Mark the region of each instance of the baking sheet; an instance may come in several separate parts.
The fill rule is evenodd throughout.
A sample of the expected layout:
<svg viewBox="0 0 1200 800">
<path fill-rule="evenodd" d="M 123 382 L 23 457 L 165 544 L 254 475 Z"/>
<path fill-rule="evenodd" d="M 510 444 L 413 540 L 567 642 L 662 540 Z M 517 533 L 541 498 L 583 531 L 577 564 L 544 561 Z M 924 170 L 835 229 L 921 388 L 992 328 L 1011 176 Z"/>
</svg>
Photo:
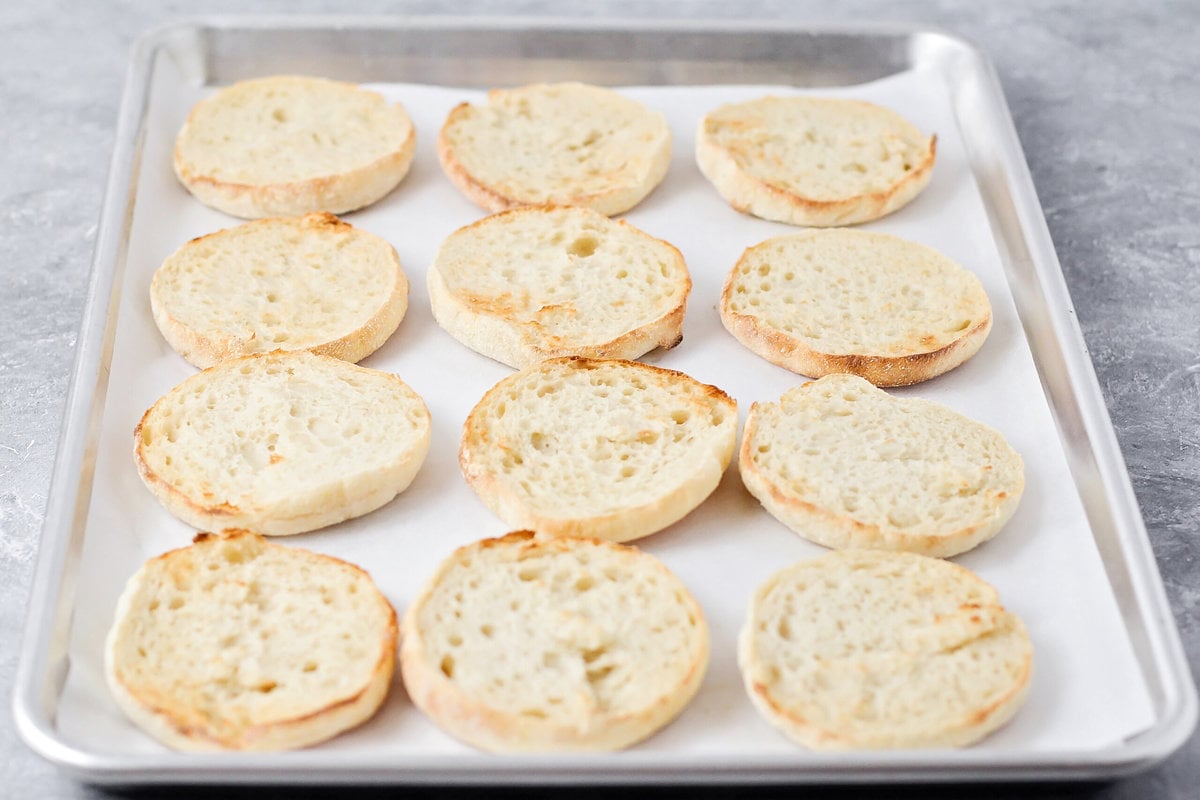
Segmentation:
<svg viewBox="0 0 1200 800">
<path fill-rule="evenodd" d="M 938 248 L 979 275 L 993 303 L 994 329 L 980 353 L 962 368 L 897 394 L 935 399 L 999 429 L 1026 459 L 1027 489 L 1018 512 L 996 539 L 956 559 L 995 585 L 1005 603 L 1026 620 L 1035 646 L 1035 676 L 1028 703 L 1011 724 L 976 747 L 984 751 L 1019 753 L 1098 749 L 1119 742 L 1153 723 L 1153 710 L 1079 500 L 1009 293 L 982 203 L 969 171 L 948 97 L 936 70 L 914 70 L 872 84 L 811 93 L 858 97 L 888 105 L 939 137 L 939 161 L 929 188 L 903 211 L 865 227 L 904 236 Z M 138 479 L 131 455 L 133 425 L 156 398 L 195 371 L 164 343 L 150 316 L 147 286 L 156 267 L 185 240 L 239 222 L 198 204 L 176 183 L 169 166 L 173 137 L 191 105 L 209 91 L 186 86 L 168 70 L 156 70 L 117 326 L 91 502 L 87 518 L 69 654 L 71 667 L 58 706 L 57 727 L 65 741 L 92 752 L 118 755 L 166 752 L 127 722 L 109 698 L 102 677 L 102 641 L 123 582 L 145 559 L 188 541 L 192 532 L 161 509 Z M 457 471 L 456 452 L 461 421 L 484 391 L 512 370 L 467 350 L 433 324 L 423 276 L 442 238 L 483 215 L 443 178 L 433 149 L 437 129 L 453 104 L 482 97 L 477 91 L 401 85 L 374 87 L 405 104 L 418 129 L 414 168 L 396 193 L 347 220 L 394 243 L 412 283 L 409 313 L 396 335 L 364 365 L 396 372 L 425 397 L 435 420 L 430 456 L 409 491 L 371 515 L 319 532 L 288 538 L 288 543 L 336 555 L 366 567 L 401 613 L 438 561 L 459 545 L 507 530 L 473 495 Z M 732 467 L 714 496 L 684 521 L 637 544 L 662 559 L 689 585 L 704 609 L 712 630 L 713 658 L 701 692 L 677 721 L 634 750 L 703 762 L 705 755 L 784 755 L 800 765 L 813 756 L 793 746 L 757 716 L 743 693 L 733 646 L 752 589 L 782 565 L 823 552 L 777 523 L 744 491 Z M 760 96 L 769 88 L 723 86 L 624 90 L 666 114 L 674 135 L 673 163 L 664 184 L 624 218 L 681 249 L 695 282 L 680 347 L 644 358 L 719 386 L 738 400 L 742 418 L 753 400 L 772 400 L 803 379 L 755 358 L 721 328 L 715 305 L 724 276 L 746 245 L 797 229 L 732 212 L 699 173 L 692 158 L 693 130 L 702 113 L 721 103 Z M 386 706 L 372 722 L 316 749 L 375 758 L 380 766 L 403 769 L 406 760 L 445 753 L 487 759 L 444 735 L 411 706 L 398 683 Z"/>
</svg>

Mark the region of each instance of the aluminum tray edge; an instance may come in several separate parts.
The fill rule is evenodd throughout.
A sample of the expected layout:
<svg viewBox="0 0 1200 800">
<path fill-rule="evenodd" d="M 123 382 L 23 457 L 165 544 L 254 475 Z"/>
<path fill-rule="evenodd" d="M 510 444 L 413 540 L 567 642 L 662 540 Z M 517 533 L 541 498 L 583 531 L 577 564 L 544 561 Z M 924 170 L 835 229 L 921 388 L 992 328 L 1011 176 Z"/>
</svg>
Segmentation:
<svg viewBox="0 0 1200 800">
<path fill-rule="evenodd" d="M 787 781 L 880 782 L 891 780 L 1090 779 L 1121 776 L 1147 769 L 1173 753 L 1195 729 L 1200 706 L 1181 643 L 1126 470 L 1023 153 L 992 63 L 974 43 L 938 28 L 890 23 L 764 23 L 747 20 L 630 20 L 445 16 L 348 18 L 308 15 L 293 17 L 205 17 L 168 24 L 146 32 L 134 43 L 124 85 L 112 158 L 66 404 L 14 686 L 12 711 L 20 737 L 37 753 L 79 779 L 111 785 L 147 782 L 210 782 L 216 769 L 224 782 L 245 783 L 287 775 L 290 782 L 340 781 L 345 782 L 480 783 L 513 778 L 510 766 L 463 771 L 462 765 L 436 758 L 407 770 L 383 770 L 341 759 L 336 765 L 290 763 L 287 757 L 259 757 L 252 765 L 221 757 L 193 757 L 185 767 L 162 765 L 157 757 L 109 757 L 79 748 L 61 739 L 53 725 L 52 651 L 69 629 L 70 571 L 82 537 L 76 512 L 88 501 L 84 475 L 99 415 L 95 396 L 103 394 L 111 345 L 113 290 L 127 236 L 152 64 L 156 54 L 170 42 L 212 31 L 239 29 L 413 29 L 449 27 L 552 31 L 646 30 L 868 34 L 934 38 L 972 58 L 997 106 L 1002 144 L 1011 153 L 1009 181 L 1021 234 L 1028 246 L 1062 344 L 1080 409 L 1105 487 L 1126 501 L 1121 529 L 1125 556 L 1132 557 L 1138 602 L 1166 667 L 1166 707 L 1153 727 L 1121 744 L 1099 750 L 1010 757 L 964 751 L 891 755 L 855 760 L 832 758 L 796 764 L 773 762 L 712 765 L 703 769 L 655 766 L 660 757 L 625 759 L 619 772 L 609 763 L 556 759 L 529 763 L 521 779 L 537 785 L 585 781 L 610 784 L 667 778 L 687 782 Z"/>
</svg>

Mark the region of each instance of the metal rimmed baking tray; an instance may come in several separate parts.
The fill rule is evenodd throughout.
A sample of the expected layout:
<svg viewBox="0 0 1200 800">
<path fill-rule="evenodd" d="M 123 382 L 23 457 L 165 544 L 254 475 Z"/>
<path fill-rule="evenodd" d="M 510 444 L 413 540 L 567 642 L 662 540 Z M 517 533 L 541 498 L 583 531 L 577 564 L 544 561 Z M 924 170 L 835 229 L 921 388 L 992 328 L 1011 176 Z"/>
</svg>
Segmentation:
<svg viewBox="0 0 1200 800">
<path fill-rule="evenodd" d="M 1180 746 L 1196 724 L 1196 694 L 1142 523 L 1016 136 L 993 70 L 978 49 L 943 32 L 876 26 L 433 19 L 235 19 L 199 20 L 144 36 L 134 52 L 120 114 L 117 141 L 58 456 L 16 685 L 14 712 L 22 736 L 41 755 L 84 779 L 103 782 L 530 782 L 971 780 L 1110 777 L 1148 767 Z M 124 749 L 80 733 L 82 718 L 112 714 L 100 688 L 94 709 L 78 702 L 100 655 L 80 627 L 103 601 L 88 593 L 98 584 L 115 593 L 126 576 L 95 561 L 98 548 L 136 550 L 113 532 L 121 521 L 96 513 L 109 498 L 108 437 L 125 422 L 116 411 L 128 395 L 168 389 L 127 380 L 119 362 L 133 298 L 129 288 L 148 268 L 146 256 L 167 243 L 147 241 L 146 220 L 163 213 L 162 228 L 176 223 L 142 194 L 148 180 L 171 182 L 161 120 L 177 120 L 161 99 L 248 77 L 298 71 L 359 82 L 465 88 L 571 79 L 627 87 L 779 86 L 818 90 L 866 86 L 917 74 L 946 116 L 946 140 L 962 144 L 945 156 L 978 196 L 990 253 L 1014 310 L 1010 332 L 1029 352 L 1037 380 L 1029 398 L 1052 413 L 1055 441 L 1073 488 L 1111 601 L 1116 634 L 1128 648 L 1149 723 L 1117 741 L 1083 746 L 1025 747 L 1018 741 L 963 750 L 813 754 L 786 747 L 688 750 L 678 730 L 714 718 L 715 704 L 683 718 L 649 746 L 602 756 L 495 758 L 447 749 L 357 749 L 353 737 L 297 754 L 194 757 L 141 746 Z M 667 532 L 646 545 L 668 560 L 681 537 Z M 693 296 L 689 318 L 704 313 L 713 300 Z M 409 180 L 434 181 L 437 173 L 418 164 Z M 1060 680 L 1052 654 L 1043 663 L 1047 681 Z M 409 327 L 402 327 L 397 349 L 412 345 Z M 726 475 L 725 501 L 739 490 Z M 439 435 L 452 446 L 453 424 Z M 425 265 L 405 260 L 411 276 Z M 673 189 L 654 202 L 671 202 Z"/>
</svg>

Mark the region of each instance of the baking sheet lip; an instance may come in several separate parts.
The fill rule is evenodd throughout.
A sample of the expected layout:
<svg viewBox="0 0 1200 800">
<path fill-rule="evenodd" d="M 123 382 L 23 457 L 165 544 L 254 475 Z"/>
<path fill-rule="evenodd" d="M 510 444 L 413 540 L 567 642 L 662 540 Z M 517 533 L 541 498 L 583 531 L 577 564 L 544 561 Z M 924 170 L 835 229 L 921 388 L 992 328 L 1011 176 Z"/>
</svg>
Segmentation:
<svg viewBox="0 0 1200 800">
<path fill-rule="evenodd" d="M 57 631 L 42 622 L 61 606 L 67 556 L 79 532 L 70 528 L 77 503 L 95 397 L 82 387 L 94 388 L 103 368 L 103 345 L 111 322 L 101 296 L 111 301 L 118 257 L 127 234 L 117 209 L 128 212 L 154 56 L 180 33 L 240 28 L 345 29 L 357 28 L 518 27 L 545 30 L 670 30 L 751 33 L 755 31 L 909 36 L 933 35 L 974 55 L 994 104 L 1008 109 L 988 56 L 962 37 L 930 27 L 887 22 L 766 24 L 755 20 L 615 20 L 588 18 L 465 17 L 461 16 L 379 17 L 304 16 L 296 18 L 256 15 L 201 17 L 160 26 L 139 37 L 132 50 L 87 296 L 53 475 L 27 621 L 14 687 L 13 712 L 19 733 L 28 746 L 48 760 L 86 779 L 111 783 L 157 779 L 212 780 L 194 759 L 170 754 L 165 759 L 112 757 L 80 749 L 61 739 L 37 697 L 48 678 L 50 641 Z M 1117 525 L 1125 556 L 1139 557 L 1130 573 L 1140 581 L 1139 616 L 1166 651 L 1154 660 L 1161 670 L 1165 657 L 1176 699 L 1145 733 L 1104 748 L 1032 754 L 1009 760 L 1003 754 L 968 751 L 941 752 L 934 761 L 838 760 L 825 767 L 819 763 L 761 764 L 741 756 L 727 766 L 685 766 L 706 780 L 740 780 L 751 776 L 795 779 L 826 768 L 850 781 L 863 771 L 893 771 L 882 777 L 932 777 L 962 768 L 1005 778 L 1114 776 L 1148 768 L 1172 753 L 1189 735 L 1197 719 L 1196 693 L 1153 554 L 1078 325 L 1049 234 L 1010 115 L 1000 135 L 1013 158 L 1006 158 L 1004 173 L 1018 210 L 1018 222 L 1035 265 L 1046 300 L 1064 358 L 1075 370 L 1069 381 L 1087 427 L 1089 443 L 1101 469 L 1110 507 L 1127 518 Z M 456 761 L 453 766 L 388 770 L 367 766 L 367 772 L 395 778 L 453 780 L 458 773 L 511 776 L 511 766 L 487 764 L 467 771 Z M 651 764 L 622 764 L 621 779 L 674 775 L 658 753 Z M 307 769 L 281 761 L 293 773 L 350 780 L 343 753 L 335 765 Z M 246 780 L 271 777 L 272 768 L 254 763 L 234 770 L 222 759 L 219 768 Z M 549 764 L 545 782 L 572 780 L 559 759 Z M 612 761 L 591 769 L 609 771 Z M 839 775 L 851 766 L 856 775 Z"/>
<path fill-rule="evenodd" d="M 783 753 L 753 757 L 739 754 L 718 758 L 707 754 L 703 763 L 695 763 L 695 755 L 629 751 L 578 756 L 548 755 L 505 755 L 472 763 L 455 754 L 412 758 L 402 765 L 380 766 L 379 754 L 359 756 L 343 752 L 300 751 L 265 754 L 191 754 L 170 752 L 135 756 L 108 755 L 91 752 L 51 735 L 26 742 L 40 755 L 80 780 L 105 785 L 144 783 L 212 783 L 215 775 L 224 783 L 306 783 L 329 782 L 348 784 L 380 782 L 479 784 L 499 779 L 524 784 L 570 784 L 585 780 L 607 784 L 644 783 L 661 779 L 690 783 L 795 782 L 862 782 L 939 780 L 971 782 L 995 778 L 1020 782 L 1069 777 L 1080 779 L 1129 775 L 1148 768 L 1161 759 L 1144 752 L 1129 752 L 1118 761 L 1099 759 L 1093 750 L 1058 750 L 1035 754 L 994 753 L 972 750 L 876 751 L 833 754 Z"/>
<path fill-rule="evenodd" d="M 95 388 L 107 366 L 104 362 L 105 343 L 115 321 L 111 314 L 117 260 L 128 235 L 127 223 L 131 206 L 137 156 L 148 98 L 151 61 L 161 42 L 155 37 L 142 36 L 131 49 L 116 126 L 116 137 L 100 213 L 97 238 L 88 278 L 83 315 L 77 332 L 75 357 L 67 391 L 35 569 L 14 680 L 11 710 L 19 736 L 33 751 L 60 765 L 68 764 L 62 751 L 65 744 L 54 729 L 53 712 L 40 701 L 50 675 L 51 645 L 55 635 L 54 618 L 62 605 L 68 555 L 82 531 L 73 528 L 87 461 L 86 450 L 92 427 L 97 424 Z"/>
<path fill-rule="evenodd" d="M 1160 762 L 1182 745 L 1196 728 L 1200 714 L 1200 699 L 1173 615 L 1151 542 L 1098 380 L 1050 232 L 995 66 L 982 50 L 975 50 L 990 109 L 1002 108 L 999 130 L 994 131 L 1006 150 L 1004 178 L 1008 183 L 1022 236 L 1025 240 L 1064 360 L 1071 372 L 1068 381 L 1086 431 L 1086 438 L 1104 486 L 1115 524 L 1143 620 L 1154 623 L 1145 626 L 1153 644 L 1160 649 L 1156 659 L 1164 691 L 1164 706 L 1153 726 L 1129 739 L 1154 749 Z"/>
<path fill-rule="evenodd" d="M 809 21 L 706 17 L 673 19 L 668 17 L 625 18 L 504 15 L 495 16 L 442 14 L 379 15 L 300 14 L 283 16 L 275 14 L 216 14 L 189 16 L 151 28 L 138 38 L 156 46 L 168 36 L 188 31 L 247 29 L 261 31 L 298 30 L 358 30 L 420 28 L 472 28 L 480 30 L 526 30 L 599 32 L 605 30 L 628 30 L 729 33 L 766 33 L 872 35 L 906 37 L 929 34 L 954 42 L 985 58 L 982 49 L 968 37 L 937 25 L 881 20 L 845 22 L 814 19 Z"/>
</svg>

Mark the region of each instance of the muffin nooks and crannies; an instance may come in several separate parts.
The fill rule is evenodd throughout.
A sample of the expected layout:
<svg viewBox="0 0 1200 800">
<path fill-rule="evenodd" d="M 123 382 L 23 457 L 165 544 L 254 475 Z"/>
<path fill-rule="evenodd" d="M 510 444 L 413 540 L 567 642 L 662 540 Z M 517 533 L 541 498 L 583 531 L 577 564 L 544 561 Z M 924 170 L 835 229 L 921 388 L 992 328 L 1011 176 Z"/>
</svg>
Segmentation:
<svg viewBox="0 0 1200 800">
<path fill-rule="evenodd" d="M 771 238 L 746 250 L 728 275 L 720 298 L 720 315 L 725 328 L 746 347 L 772 363 L 811 378 L 840 373 L 856 374 L 879 386 L 905 386 L 936 377 L 964 363 L 980 349 L 992 328 L 991 305 L 978 277 L 934 249 L 887 234 L 846 229 L 812 231 Z"/>
<path fill-rule="evenodd" d="M 127 582 L 106 642 L 105 675 L 116 704 L 142 729 L 171 748 L 188 751 L 273 751 L 302 748 L 330 738 L 369 719 L 386 699 L 394 670 L 398 626 L 394 609 L 360 568 L 328 556 L 274 544 L 243 530 L 218 534 L 200 533 L 192 545 L 151 559 Z"/>
<path fill-rule="evenodd" d="M 839 226 L 866 222 L 892 213 L 914 199 L 928 183 L 934 165 L 936 137 L 927 137 L 896 112 L 864 101 L 834 98 L 769 96 L 750 101 L 723 105 L 704 117 L 697 132 L 696 157 L 699 168 L 734 209 L 770 220 L 805 226 Z"/>
<path fill-rule="evenodd" d="M 753 403 L 746 422 L 739 455 L 739 469 L 744 486 L 775 517 L 804 538 L 828 547 L 902 550 L 946 558 L 968 550 L 995 536 L 1014 514 L 1024 489 L 1024 462 L 999 432 L 935 402 L 913 398 L 895 398 L 855 376 L 834 375 L 787 390 L 777 403 Z"/>
<path fill-rule="evenodd" d="M 300 217 L 260 220 L 191 240 L 165 261 L 155 274 L 150 289 L 151 306 L 156 324 L 169 344 L 193 365 L 204 368 L 228 358 L 277 350 L 306 350 L 356 363 L 382 346 L 399 325 L 407 309 L 408 283 L 394 248 L 383 239 L 355 228 L 325 212 Z"/>
<path fill-rule="evenodd" d="M 177 136 L 173 164 L 179 180 L 200 202 L 236 217 L 249 218 L 299 215 L 322 211 L 338 214 L 368 206 L 388 194 L 407 174 L 415 149 L 415 129 L 402 107 L 354 84 L 301 76 L 276 76 L 238 82 L 197 103 Z"/>
<path fill-rule="evenodd" d="M 682 582 L 657 559 L 634 548 L 594 539 L 545 537 L 524 531 L 462 547 L 444 562 L 409 607 L 402 622 L 401 668 L 406 689 L 414 704 L 446 732 L 475 747 L 495 752 L 551 752 L 616 750 L 645 739 L 674 719 L 698 691 L 709 660 L 709 633 L 701 609 Z"/>
<path fill-rule="evenodd" d="M 296 350 L 226 360 L 187 379 L 163 396 L 145 413 L 134 433 L 135 457 L 141 479 L 171 513 L 202 531 L 244 527 L 266 535 L 288 535 L 316 529 L 371 512 L 393 499 L 412 482 L 426 456 L 430 441 L 430 415 L 422 399 L 395 375 L 361 367 L 333 358 Z"/>
<path fill-rule="evenodd" d="M 456 231 L 442 244 L 429 275 L 429 290 L 434 315 L 438 324 L 471 349 L 514 367 L 525 368 L 551 357 L 576 355 L 597 358 L 636 358 L 657 347 L 673 347 L 681 340 L 683 319 L 691 283 L 684 259 L 676 248 L 629 225 L 585 208 L 540 206 L 516 209 L 490 216 Z"/>
<path fill-rule="evenodd" d="M 464 426 L 458 459 L 468 483 L 486 504 L 509 525 L 555 535 L 593 537 L 622 542 L 647 536 L 681 519 L 705 500 L 716 488 L 734 452 L 737 424 L 736 403 L 722 391 L 681 373 L 629 361 L 563 358 L 549 360 L 500 381 L 475 405 Z"/>
<path fill-rule="evenodd" d="M 438 138 L 438 156 L 448 177 L 469 200 L 492 212 L 519 206 L 547 204 L 585 206 L 608 216 L 623 212 L 637 205 L 663 180 L 670 162 L 671 133 L 663 115 L 610 89 L 577 83 L 560 83 L 491 90 L 485 105 L 461 104 L 451 111 Z"/>
<path fill-rule="evenodd" d="M 778 572 L 755 591 L 739 641 L 738 659 L 746 690 L 758 711 L 774 726 L 804 747 L 821 750 L 960 747 L 973 743 L 1005 724 L 1024 703 L 1031 679 L 1033 647 L 1023 622 L 1001 605 L 996 590 L 968 570 L 952 563 L 908 553 L 847 549 L 795 564 Z"/>
</svg>

